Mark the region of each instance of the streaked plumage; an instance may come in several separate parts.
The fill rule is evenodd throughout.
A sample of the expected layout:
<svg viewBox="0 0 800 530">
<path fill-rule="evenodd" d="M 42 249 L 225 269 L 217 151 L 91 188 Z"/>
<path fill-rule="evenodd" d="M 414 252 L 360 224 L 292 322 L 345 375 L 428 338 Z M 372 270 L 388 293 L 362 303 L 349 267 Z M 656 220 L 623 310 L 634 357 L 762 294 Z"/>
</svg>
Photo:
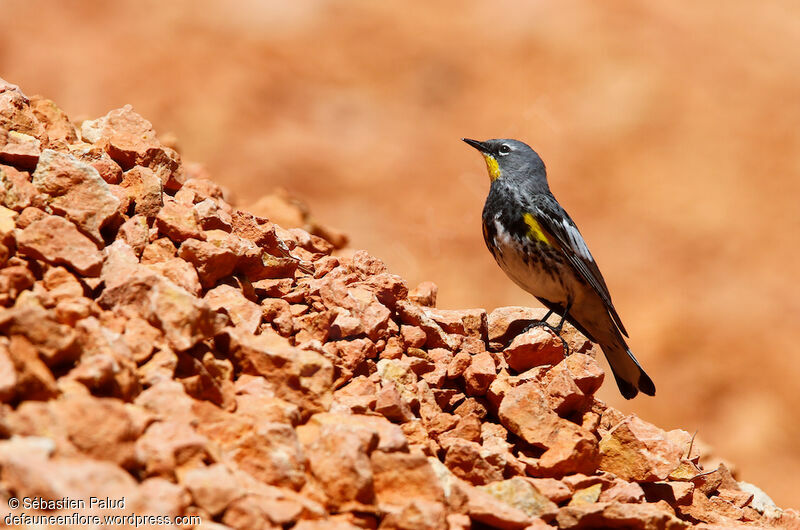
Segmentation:
<svg viewBox="0 0 800 530">
<path fill-rule="evenodd" d="M 628 399 L 636 396 L 639 391 L 654 396 L 655 387 L 625 343 L 626 331 L 611 299 L 608 288 L 597 265 L 576 225 L 550 192 L 542 159 L 527 145 L 519 141 L 502 139 L 481 142 L 464 139 L 486 157 L 492 182 L 483 212 L 483 233 L 486 244 L 500 266 L 516 284 L 536 297 L 549 309 L 561 315 L 566 314 L 566 319 L 591 340 L 600 345 L 609 362 L 621 393 Z"/>
</svg>

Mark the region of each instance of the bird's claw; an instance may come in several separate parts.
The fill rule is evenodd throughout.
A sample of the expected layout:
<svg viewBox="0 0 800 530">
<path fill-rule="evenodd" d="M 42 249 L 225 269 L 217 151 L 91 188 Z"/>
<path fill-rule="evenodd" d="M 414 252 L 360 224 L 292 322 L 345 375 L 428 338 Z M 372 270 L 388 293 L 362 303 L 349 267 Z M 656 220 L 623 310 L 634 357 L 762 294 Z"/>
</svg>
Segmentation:
<svg viewBox="0 0 800 530">
<path fill-rule="evenodd" d="M 525 327 L 522 331 L 523 334 L 532 329 L 539 327 L 545 327 L 551 331 L 559 338 L 562 343 L 565 358 L 571 354 L 570 348 L 567 342 L 561 334 L 561 327 L 555 327 L 550 324 L 545 320 L 534 320 Z"/>
</svg>

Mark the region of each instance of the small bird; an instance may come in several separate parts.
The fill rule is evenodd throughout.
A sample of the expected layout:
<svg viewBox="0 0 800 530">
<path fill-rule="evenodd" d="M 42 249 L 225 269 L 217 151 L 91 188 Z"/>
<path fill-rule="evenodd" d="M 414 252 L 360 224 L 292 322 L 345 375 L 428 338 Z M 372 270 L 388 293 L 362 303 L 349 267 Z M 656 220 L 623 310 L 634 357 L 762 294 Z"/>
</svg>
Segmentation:
<svg viewBox="0 0 800 530">
<path fill-rule="evenodd" d="M 627 399 L 633 399 L 639 391 L 651 396 L 655 395 L 655 384 L 644 371 L 626 344 L 627 332 L 613 304 L 605 281 L 578 228 L 550 191 L 544 163 L 538 154 L 525 143 L 511 139 L 491 139 L 483 142 L 465 138 L 461 139 L 479 151 L 485 159 L 491 181 L 490 189 L 482 214 L 484 240 L 496 261 L 511 280 L 538 299 L 549 310 L 542 323 L 554 312 L 562 317 L 555 329 L 559 334 L 566 319 L 590 340 L 600 345 L 608 361 L 621 393 Z"/>
</svg>

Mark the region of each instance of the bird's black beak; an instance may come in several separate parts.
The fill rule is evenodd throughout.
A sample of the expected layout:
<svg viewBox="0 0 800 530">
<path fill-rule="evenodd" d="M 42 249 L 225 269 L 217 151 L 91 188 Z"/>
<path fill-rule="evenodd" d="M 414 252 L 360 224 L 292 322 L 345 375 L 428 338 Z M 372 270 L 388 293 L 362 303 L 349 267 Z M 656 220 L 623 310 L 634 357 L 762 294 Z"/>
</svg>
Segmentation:
<svg viewBox="0 0 800 530">
<path fill-rule="evenodd" d="M 462 138 L 462 142 L 463 141 L 474 148 L 478 150 L 482 153 L 488 153 L 488 149 L 486 145 L 482 142 L 475 140 L 467 138 Z"/>
</svg>

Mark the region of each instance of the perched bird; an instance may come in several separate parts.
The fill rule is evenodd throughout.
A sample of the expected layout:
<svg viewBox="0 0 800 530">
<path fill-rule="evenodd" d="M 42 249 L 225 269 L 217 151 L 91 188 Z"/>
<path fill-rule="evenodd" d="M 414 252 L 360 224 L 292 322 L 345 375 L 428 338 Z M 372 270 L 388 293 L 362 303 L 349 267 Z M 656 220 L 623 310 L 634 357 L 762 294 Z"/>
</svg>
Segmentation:
<svg viewBox="0 0 800 530">
<path fill-rule="evenodd" d="M 653 396 L 656 387 L 629 349 L 623 336 L 628 336 L 620 318 L 614 307 L 605 281 L 578 228 L 550 191 L 543 161 L 533 149 L 524 143 L 513 139 L 491 139 L 483 142 L 464 138 L 464 142 L 475 148 L 484 156 L 491 181 L 490 190 L 484 206 L 482 218 L 485 243 L 501 268 L 516 284 L 536 297 L 549 310 L 542 323 L 554 312 L 562 317 L 555 331 L 560 332 L 565 319 L 592 341 L 599 344 L 609 363 L 621 394 L 629 400 L 640 392 Z"/>
</svg>

